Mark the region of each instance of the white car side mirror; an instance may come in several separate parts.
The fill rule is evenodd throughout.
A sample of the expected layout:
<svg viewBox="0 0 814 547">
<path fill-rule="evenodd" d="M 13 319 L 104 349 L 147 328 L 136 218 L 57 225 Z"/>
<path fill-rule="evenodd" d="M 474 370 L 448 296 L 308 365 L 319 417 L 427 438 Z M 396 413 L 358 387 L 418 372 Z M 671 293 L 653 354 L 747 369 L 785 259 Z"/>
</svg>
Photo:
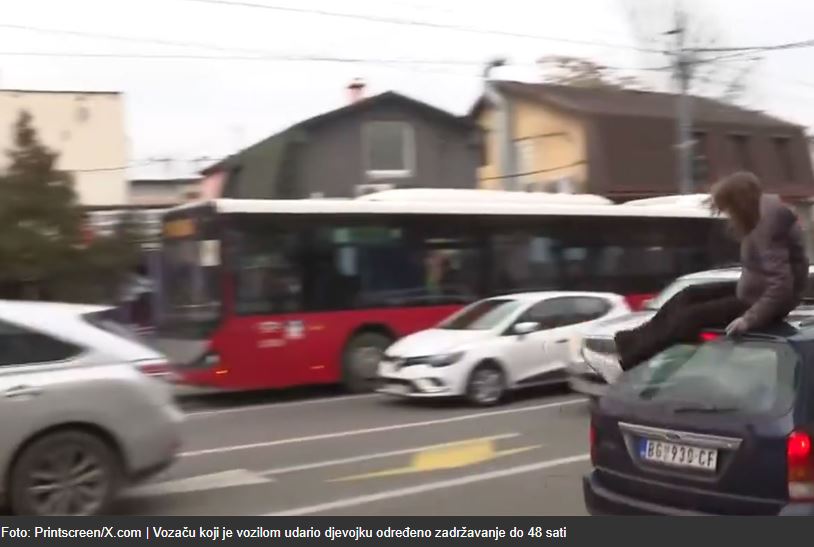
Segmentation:
<svg viewBox="0 0 814 547">
<path fill-rule="evenodd" d="M 540 327 L 540 323 L 536 322 L 522 322 L 517 324 L 513 328 L 513 333 L 521 336 L 530 334 L 537 331 Z"/>
</svg>

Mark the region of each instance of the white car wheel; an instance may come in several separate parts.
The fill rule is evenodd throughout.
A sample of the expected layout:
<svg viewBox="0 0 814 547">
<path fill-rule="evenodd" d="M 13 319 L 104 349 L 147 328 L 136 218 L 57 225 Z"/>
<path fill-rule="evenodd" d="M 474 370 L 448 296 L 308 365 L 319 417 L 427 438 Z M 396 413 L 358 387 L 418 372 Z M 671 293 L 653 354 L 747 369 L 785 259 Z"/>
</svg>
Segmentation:
<svg viewBox="0 0 814 547">
<path fill-rule="evenodd" d="M 471 402 L 480 406 L 489 406 L 497 404 L 502 400 L 505 393 L 505 375 L 502 370 L 498 365 L 490 363 L 484 363 L 475 368 L 469 379 L 467 390 L 467 399 Z"/>
</svg>

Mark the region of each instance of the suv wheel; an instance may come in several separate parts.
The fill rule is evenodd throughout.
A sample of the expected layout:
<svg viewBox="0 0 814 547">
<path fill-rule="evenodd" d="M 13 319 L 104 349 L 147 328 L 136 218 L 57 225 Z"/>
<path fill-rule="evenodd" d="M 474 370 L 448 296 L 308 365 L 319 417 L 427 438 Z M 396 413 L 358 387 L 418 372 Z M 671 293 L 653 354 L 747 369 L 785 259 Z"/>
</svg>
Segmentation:
<svg viewBox="0 0 814 547">
<path fill-rule="evenodd" d="M 122 467 L 116 453 L 106 443 L 96 436 L 80 431 L 61 431 L 40 438 L 24 449 L 12 468 L 9 483 L 9 495 L 12 513 L 19 515 L 46 516 L 66 515 L 71 516 L 86 516 L 103 514 L 121 486 Z"/>
</svg>

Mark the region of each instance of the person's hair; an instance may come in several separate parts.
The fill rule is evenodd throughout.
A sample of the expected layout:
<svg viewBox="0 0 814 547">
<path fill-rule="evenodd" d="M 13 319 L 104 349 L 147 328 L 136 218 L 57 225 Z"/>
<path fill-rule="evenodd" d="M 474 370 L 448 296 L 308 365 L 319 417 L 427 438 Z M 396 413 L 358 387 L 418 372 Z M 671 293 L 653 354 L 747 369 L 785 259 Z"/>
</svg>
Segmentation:
<svg viewBox="0 0 814 547">
<path fill-rule="evenodd" d="M 744 237 L 754 229 L 760 220 L 760 200 L 763 192 L 759 180 L 753 173 L 742 171 L 730 175 L 715 183 L 710 190 L 711 200 L 711 205 L 714 211 L 725 213 L 729 218 L 732 227 L 738 237 Z"/>
</svg>

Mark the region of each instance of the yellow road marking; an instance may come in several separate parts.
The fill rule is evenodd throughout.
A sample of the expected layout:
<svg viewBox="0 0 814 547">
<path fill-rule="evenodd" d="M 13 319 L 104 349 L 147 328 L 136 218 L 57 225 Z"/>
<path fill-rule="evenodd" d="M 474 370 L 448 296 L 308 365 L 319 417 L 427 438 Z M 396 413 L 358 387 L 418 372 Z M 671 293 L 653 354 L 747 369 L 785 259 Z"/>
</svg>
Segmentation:
<svg viewBox="0 0 814 547">
<path fill-rule="evenodd" d="M 415 454 L 408 466 L 349 476 L 330 480 L 326 482 L 343 482 L 427 472 L 464 467 L 487 462 L 503 457 L 517 454 L 538 448 L 542 445 L 534 445 L 498 451 L 493 440 L 487 439 L 475 439 L 451 444 L 441 447 L 428 449 Z"/>
</svg>

